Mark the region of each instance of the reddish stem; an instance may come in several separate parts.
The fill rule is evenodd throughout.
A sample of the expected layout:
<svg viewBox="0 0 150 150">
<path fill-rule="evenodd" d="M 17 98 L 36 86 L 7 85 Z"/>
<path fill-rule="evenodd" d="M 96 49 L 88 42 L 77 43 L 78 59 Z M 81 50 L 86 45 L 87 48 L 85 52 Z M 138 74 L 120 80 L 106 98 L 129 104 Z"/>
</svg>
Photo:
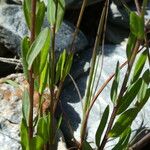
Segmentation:
<svg viewBox="0 0 150 150">
<path fill-rule="evenodd" d="M 30 71 L 29 69 L 29 89 L 30 101 L 30 105 L 29 120 L 29 138 L 32 139 L 33 135 L 33 101 L 34 97 L 33 99 L 34 93 L 34 81 L 33 74 L 33 70 L 32 67 Z M 35 23 L 36 19 L 35 21 L 36 17 L 36 0 L 32 0 L 32 5 L 31 3 L 32 7 L 31 20 L 31 31 L 30 44 L 32 44 L 35 38 Z"/>
</svg>

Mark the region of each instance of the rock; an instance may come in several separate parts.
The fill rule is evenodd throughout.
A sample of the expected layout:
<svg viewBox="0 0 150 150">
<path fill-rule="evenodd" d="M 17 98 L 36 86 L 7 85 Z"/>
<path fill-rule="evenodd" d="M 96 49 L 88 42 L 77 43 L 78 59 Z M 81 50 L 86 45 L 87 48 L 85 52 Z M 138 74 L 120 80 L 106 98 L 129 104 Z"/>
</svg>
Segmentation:
<svg viewBox="0 0 150 150">
<path fill-rule="evenodd" d="M 117 0 L 113 0 L 113 1 L 110 5 L 109 15 L 108 20 L 108 24 L 106 34 L 106 39 L 111 43 L 118 44 L 124 40 L 124 39 L 128 37 L 129 33 L 129 14 L 122 4 Z M 126 1 L 128 6 L 132 11 L 136 11 L 136 7 L 135 6 L 134 1 L 128 0 Z M 150 2 L 148 1 L 147 11 L 145 19 L 146 17 L 146 19 L 150 18 Z"/>
<path fill-rule="evenodd" d="M 82 114 L 82 107 L 84 100 L 84 99 L 80 100 L 77 92 L 74 85 L 71 82 L 70 84 L 65 86 L 61 99 L 61 106 L 58 111 L 59 114 L 60 108 L 61 108 L 64 115 L 64 120 L 61 127 L 63 133 L 68 143 L 71 143 L 70 139 L 73 139 L 72 134 L 72 132 L 76 139 L 80 141 L 80 136 L 81 122 L 83 117 Z M 105 82 L 110 75 L 114 72 L 117 61 L 119 60 L 120 64 L 121 64 L 126 60 L 125 47 L 126 46 L 118 45 L 106 45 L 105 48 L 105 52 L 103 66 L 103 71 L 100 80 L 98 80 L 99 78 L 98 73 L 96 76 L 96 83 L 98 83 L 98 89 L 99 89 L 101 85 Z M 112 110 L 112 104 L 110 100 L 110 95 L 111 83 L 113 82 L 110 82 L 103 91 L 98 98 L 92 109 L 88 122 L 88 134 L 87 138 L 91 143 L 95 141 L 95 133 L 100 121 L 100 119 L 104 110 L 109 103 L 111 109 L 109 110 Z M 72 76 L 75 76 L 75 80 L 78 87 L 81 93 L 81 96 L 84 97 L 86 85 L 88 74 L 89 63 L 91 56 L 91 50 L 87 50 L 83 53 L 79 54 L 78 59 L 79 60 L 75 62 L 72 69 L 73 71 Z M 132 128 L 133 130 L 137 130 L 143 122 L 143 125 L 146 129 L 146 127 L 150 128 L 150 121 L 148 117 L 150 112 L 150 101 L 147 102 L 147 103 L 138 115 L 133 124 L 132 123 Z M 75 70 L 80 70 L 83 72 L 77 78 L 75 75 Z M 107 146 L 112 146 L 109 149 L 113 148 L 112 147 L 116 142 L 117 141 L 112 141 L 107 144 Z M 122 74 L 120 75 L 123 79 L 123 76 L 125 72 L 125 67 L 123 70 L 122 68 Z M 97 69 L 100 70 L 100 67 Z M 72 131 L 70 129 L 71 127 Z"/>
<path fill-rule="evenodd" d="M 3 150 L 20 150 L 22 149 L 20 143 L 20 126 L 22 110 L 22 93 L 23 87 L 27 84 L 22 74 L 13 74 L 1 79 L 0 80 L 0 106 L 1 104 L 0 113 L 0 149 L 3 148 Z M 59 129 L 56 137 L 57 141 L 56 150 L 67 150 L 66 145 L 62 132 Z M 11 80 L 15 81 L 18 85 L 19 86 L 16 86 L 6 83 L 6 80 Z"/>
<path fill-rule="evenodd" d="M 19 89 L 17 90 L 12 86 L 8 84 L 2 83 L 4 84 L 0 84 L 0 103 L 1 107 L 0 112 L 0 145 L 1 149 L 3 147 L 4 150 L 21 150 L 21 148 L 19 142 L 19 132 L 21 117 L 21 97 Z"/>
<path fill-rule="evenodd" d="M 0 5 L 0 45 L 4 45 L 8 50 L 15 54 L 16 54 L 20 53 L 20 49 L 21 39 L 22 39 L 24 35 L 28 34 L 28 31 L 25 22 L 22 10 L 22 6 L 16 5 L 10 5 L 4 4 L 6 5 Z M 66 48 L 66 49 L 70 47 L 73 31 L 74 33 L 75 28 L 72 24 L 65 21 L 64 21 L 59 31 L 56 36 L 56 51 L 60 51 Z M 80 31 L 77 37 L 75 44 L 75 49 L 76 51 L 84 49 L 88 44 L 88 42 L 86 38 L 82 32 Z M 45 20 L 45 25 L 47 25 L 47 23 Z"/>
<path fill-rule="evenodd" d="M 66 8 L 69 9 L 75 9 L 80 8 L 83 2 L 83 0 L 65 0 Z M 93 0 L 95 1 L 91 0 L 88 0 L 87 6 L 90 5 L 100 2 L 104 1 L 102 0 Z M 43 0 L 47 6 L 48 1 L 49 0 Z"/>
<path fill-rule="evenodd" d="M 69 9 L 73 9 L 80 8 L 82 4 L 83 1 L 81 0 L 65 0 L 66 8 Z M 0 3 L 15 4 L 21 5 L 23 1 L 24 0 L 1 0 L 1 2 Z M 88 0 L 88 4 L 86 5 L 91 5 L 97 3 L 97 2 L 101 2 L 104 0 L 97 0 L 91 1 L 93 0 Z M 43 0 L 47 6 L 48 1 L 49 0 Z"/>
</svg>

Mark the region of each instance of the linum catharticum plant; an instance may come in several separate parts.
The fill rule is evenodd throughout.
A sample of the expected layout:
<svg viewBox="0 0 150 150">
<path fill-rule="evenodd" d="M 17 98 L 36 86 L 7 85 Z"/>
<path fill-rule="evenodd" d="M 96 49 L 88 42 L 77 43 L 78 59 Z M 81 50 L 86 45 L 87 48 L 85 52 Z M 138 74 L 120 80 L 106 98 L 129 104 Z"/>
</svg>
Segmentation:
<svg viewBox="0 0 150 150">
<path fill-rule="evenodd" d="M 46 8 L 44 2 L 37 0 L 24 0 L 23 7 L 24 14 L 27 26 L 30 32 L 30 36 L 26 35 L 22 41 L 22 52 L 23 70 L 27 81 L 29 85 L 28 89 L 24 89 L 22 110 L 23 116 L 21 124 L 21 142 L 23 150 L 44 150 L 55 149 L 55 138 L 61 122 L 61 116 L 59 122 L 55 124 L 54 115 L 55 111 L 59 98 L 62 89 L 63 83 L 66 77 L 70 70 L 73 58 L 73 53 L 68 53 L 65 49 L 58 57 L 56 60 L 55 51 L 55 36 L 60 27 L 62 22 L 65 9 L 65 4 L 64 0 L 49 0 Z M 49 89 L 49 93 L 50 97 L 49 104 L 45 113 L 42 106 L 44 102 L 43 94 L 46 87 L 50 88 Z M 38 94 L 38 110 L 36 116 L 33 116 L 33 110 L 34 94 L 35 90 Z M 43 29 L 42 27 L 44 20 L 45 17 L 49 22 L 50 26 Z"/>
<path fill-rule="evenodd" d="M 48 0 L 48 4 L 47 6 L 39 0 L 24 0 L 23 8 L 27 26 L 30 32 L 29 36 L 27 35 L 22 41 L 22 52 L 23 68 L 26 79 L 28 81 L 29 85 L 28 89 L 24 89 L 22 110 L 23 116 L 21 124 L 21 142 L 23 150 L 47 150 L 55 149 L 55 138 L 61 122 L 61 115 L 59 121 L 55 124 L 54 116 L 57 105 L 63 86 L 64 81 L 70 70 L 73 58 L 73 52 L 68 53 L 65 49 L 56 59 L 55 48 L 55 36 L 62 22 L 65 9 L 65 4 L 64 0 Z M 94 46 L 87 88 L 86 87 L 85 101 L 83 113 L 83 118 L 81 132 L 81 141 L 77 142 L 76 149 L 85 150 L 92 150 L 92 148 L 87 141 L 87 136 L 88 132 L 87 128 L 87 124 L 91 109 L 98 96 L 102 91 L 110 80 L 114 77 L 110 94 L 113 105 L 113 110 L 110 112 L 109 104 L 105 110 L 100 121 L 100 123 L 95 136 L 95 141 L 96 149 L 103 150 L 109 138 L 119 138 L 117 145 L 112 149 L 117 150 L 129 149 L 127 147 L 132 147 L 129 140 L 131 133 L 131 124 L 148 99 L 150 92 L 149 84 L 150 78 L 150 71 L 147 70 L 142 73 L 145 63 L 149 55 L 148 45 L 144 44 L 144 47 L 142 44 L 147 42 L 145 30 L 146 27 L 144 17 L 147 0 L 144 0 L 142 7 L 138 4 L 137 0 L 135 0 L 138 13 L 132 11 L 127 7 L 123 1 L 122 2 L 126 8 L 130 16 L 130 28 L 131 32 L 129 36 L 126 50 L 127 56 L 127 61 L 120 66 L 119 61 L 116 66 L 116 70 L 97 92 L 94 88 L 95 77 L 100 58 L 96 59 L 96 54 L 103 54 L 105 34 L 108 11 L 110 0 L 105 0 L 102 12 L 100 19 Z M 49 104 L 46 111 L 43 113 L 43 107 L 44 100 L 43 96 L 45 88 L 48 88 L 50 97 Z M 88 0 L 84 0 L 82 6 L 72 44 L 72 46 L 77 34 L 85 7 Z M 39 103 L 37 114 L 33 117 L 33 108 L 34 94 L 35 90 L 38 94 L 38 105 Z M 121 68 L 127 64 L 127 69 L 124 78 L 121 88 L 119 88 L 120 80 L 120 74 Z M 42 25 L 45 17 L 49 20 L 50 26 L 43 29 Z M 135 99 L 134 106 L 128 108 L 133 101 Z M 134 58 L 138 55 L 140 55 L 136 62 Z M 102 45 L 101 51 L 98 51 L 100 45 Z M 136 67 L 133 67 L 134 63 Z"/>
<path fill-rule="evenodd" d="M 147 43 L 147 38 L 145 30 L 147 28 L 144 17 L 146 9 L 147 4 L 147 0 L 144 0 L 142 6 L 140 6 L 137 0 L 135 0 L 135 4 L 138 12 L 132 11 L 129 9 L 124 1 L 121 1 L 127 10 L 129 14 L 130 22 L 130 33 L 126 47 L 126 51 L 127 61 L 120 66 L 119 61 L 116 66 L 116 70 L 114 74 L 110 76 L 106 82 L 101 86 L 95 94 L 94 86 L 95 76 L 97 69 L 97 61 L 98 63 L 100 58 L 96 59 L 96 55 L 98 52 L 98 48 L 99 44 L 102 44 L 102 48 L 101 53 L 103 53 L 104 36 L 105 32 L 107 17 L 109 2 L 109 0 L 106 0 L 101 16 L 98 29 L 97 31 L 97 35 L 94 46 L 90 72 L 87 87 L 85 96 L 85 100 L 81 133 L 81 141 L 79 149 L 86 150 L 91 150 L 93 149 L 87 141 L 87 136 L 88 132 L 87 128 L 87 124 L 91 109 L 100 93 L 101 93 L 111 79 L 114 77 L 110 93 L 110 97 L 113 104 L 113 109 L 110 113 L 110 106 L 108 105 L 105 110 L 100 121 L 100 123 L 95 136 L 95 141 L 96 149 L 100 150 L 104 149 L 106 144 L 110 138 L 113 139 L 119 139 L 117 144 L 114 146 L 113 150 L 118 150 L 131 149 L 136 147 L 136 145 L 130 145 L 131 125 L 132 123 L 149 98 L 150 96 L 150 90 L 149 86 L 150 80 L 150 70 L 148 69 L 142 73 L 147 58 L 150 64 L 149 55 L 149 51 Z M 121 70 L 127 64 L 127 69 L 124 77 L 120 78 L 120 74 Z M 122 78 L 123 82 L 121 85 L 120 80 Z M 136 60 L 137 55 L 139 55 L 138 59 Z M 131 107 L 131 105 L 134 101 L 134 103 Z"/>
</svg>

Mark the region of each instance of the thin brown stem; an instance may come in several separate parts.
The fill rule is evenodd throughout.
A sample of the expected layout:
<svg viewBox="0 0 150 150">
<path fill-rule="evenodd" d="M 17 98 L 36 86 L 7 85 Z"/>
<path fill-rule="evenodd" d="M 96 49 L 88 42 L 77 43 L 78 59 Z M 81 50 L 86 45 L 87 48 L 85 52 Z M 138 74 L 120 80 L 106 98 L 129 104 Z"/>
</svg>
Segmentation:
<svg viewBox="0 0 150 150">
<path fill-rule="evenodd" d="M 82 107 L 83 109 L 83 105 L 81 93 L 78 86 L 76 82 L 72 76 L 71 74 L 68 74 L 74 85 L 79 97 L 80 102 L 81 102 Z"/>
<path fill-rule="evenodd" d="M 102 35 L 106 33 L 102 32 L 105 30 L 105 26 L 107 21 L 107 18 L 105 18 L 107 14 L 108 10 L 109 0 L 107 0 L 104 5 L 101 17 L 100 17 L 97 33 L 93 50 L 92 58 L 91 67 L 90 71 L 89 76 L 88 84 L 85 98 L 86 101 L 84 107 L 83 113 L 84 117 L 83 116 L 83 121 L 81 129 L 81 145 L 80 149 L 82 149 L 82 144 L 85 138 L 86 133 L 87 121 L 89 119 L 85 117 L 87 117 L 86 114 L 91 102 L 90 99 L 91 89 L 91 85 L 93 80 L 93 76 L 95 65 L 97 50 L 98 47 L 100 43 L 100 39 L 103 37 L 104 39 L 104 35 Z"/>
<path fill-rule="evenodd" d="M 52 148 L 54 144 L 53 142 L 54 134 L 55 136 L 54 129 L 54 99 L 55 101 L 54 92 L 54 83 L 55 67 L 55 24 L 52 28 L 51 26 L 51 33 L 52 37 L 51 42 L 51 49 L 49 57 L 49 62 L 51 63 L 50 76 L 50 81 L 49 79 L 50 83 L 49 85 L 50 87 L 50 111 L 49 109 L 50 113 L 50 138 L 49 143 L 51 148 Z"/>
<path fill-rule="evenodd" d="M 32 67 L 30 71 L 29 69 L 29 89 L 30 101 L 30 105 L 29 120 L 29 138 L 32 139 L 33 135 L 33 104 L 34 88 L 34 80 Z M 31 3 L 32 7 L 31 20 L 31 32 L 30 43 L 31 45 L 34 41 L 35 37 L 35 23 L 36 19 L 35 21 L 36 17 L 36 0 L 32 0 L 32 5 Z"/>
<path fill-rule="evenodd" d="M 129 61 L 128 66 L 125 77 L 123 81 L 123 82 L 119 95 L 117 99 L 117 104 L 118 105 L 114 106 L 111 116 L 111 117 L 108 124 L 104 137 L 101 144 L 99 148 L 99 150 L 103 150 L 108 140 L 108 135 L 111 129 L 113 124 L 116 117 L 117 112 L 120 105 L 120 99 L 121 99 L 123 95 L 126 90 L 126 85 L 127 85 L 131 70 L 132 67 L 136 56 L 138 52 L 141 42 L 138 40 L 137 40 L 134 48 L 133 51 L 131 58 Z"/>
<path fill-rule="evenodd" d="M 70 51 L 74 50 L 73 49 L 75 40 L 77 35 L 79 31 L 79 29 L 83 15 L 85 8 L 87 4 L 87 1 L 89 0 L 83 0 L 83 1 L 79 15 L 78 20 L 77 22 L 75 31 L 73 35 L 73 39 L 71 45 Z"/>
<path fill-rule="evenodd" d="M 49 144 L 51 145 L 49 145 L 52 150 L 53 150 L 54 144 L 55 129 L 54 126 L 55 128 L 54 115 L 54 104 L 55 98 L 54 89 L 55 73 L 55 36 L 56 28 L 57 16 L 58 0 L 56 2 L 55 22 L 53 25 L 52 27 L 51 25 L 51 49 L 49 53 L 49 61 L 51 65 L 49 66 L 51 66 L 50 69 L 50 78 L 49 82 L 50 81 L 49 85 L 50 89 L 50 110 L 49 108 L 50 114 L 50 135 Z"/>
<path fill-rule="evenodd" d="M 129 146 L 129 150 L 142 150 L 140 149 L 144 148 L 145 145 L 146 147 L 146 143 L 147 145 L 150 141 L 150 133 L 149 133 L 140 140 L 136 143 L 130 147 Z"/>
<path fill-rule="evenodd" d="M 139 15 L 141 15 L 141 8 L 138 0 L 134 0 L 135 2 L 136 8 Z"/>
<path fill-rule="evenodd" d="M 92 101 L 86 113 L 84 122 L 83 123 L 83 128 L 86 128 L 86 126 L 89 116 L 91 110 L 98 97 L 101 93 L 103 90 L 112 79 L 115 75 L 115 73 L 113 73 L 104 83 L 98 91 L 97 93 L 92 100 Z M 120 67 L 121 70 L 127 63 L 127 61 L 125 61 Z"/>
<path fill-rule="evenodd" d="M 83 128 L 85 128 L 85 126 L 87 123 L 89 116 L 91 110 L 98 97 L 104 89 L 112 79 L 115 75 L 115 73 L 113 73 L 104 83 L 100 88 L 92 100 L 92 101 L 86 113 L 84 123 L 82 124 L 84 124 Z M 120 65 L 120 69 L 121 69 L 128 64 L 128 61 L 125 61 L 124 63 Z M 137 52 L 139 53 L 144 47 L 143 47 Z"/>
</svg>

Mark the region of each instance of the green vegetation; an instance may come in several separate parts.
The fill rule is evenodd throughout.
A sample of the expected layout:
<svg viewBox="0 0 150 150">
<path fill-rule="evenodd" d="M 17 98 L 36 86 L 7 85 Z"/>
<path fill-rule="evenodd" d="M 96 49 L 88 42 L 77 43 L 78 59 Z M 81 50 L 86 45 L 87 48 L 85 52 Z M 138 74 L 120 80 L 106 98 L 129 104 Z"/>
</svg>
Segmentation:
<svg viewBox="0 0 150 150">
<path fill-rule="evenodd" d="M 59 120 L 56 124 L 54 116 L 55 112 L 63 86 L 65 80 L 70 71 L 73 59 L 73 53 L 70 49 L 68 53 L 65 49 L 56 59 L 55 46 L 55 36 L 61 25 L 65 9 L 65 4 L 64 0 L 49 0 L 46 8 L 44 3 L 37 0 L 24 0 L 23 9 L 27 25 L 30 31 L 30 37 L 26 36 L 22 41 L 22 52 L 23 68 L 26 79 L 29 84 L 29 88 L 24 90 L 22 110 L 23 118 L 22 117 L 20 136 L 21 134 L 21 142 L 23 150 L 44 150 L 55 149 L 55 138 L 61 123 L 61 115 Z M 104 42 L 108 11 L 109 4 L 109 0 L 106 0 L 100 19 L 94 46 L 88 82 L 86 89 L 85 100 L 81 132 L 81 141 L 76 142 L 76 149 L 85 150 L 93 150 L 86 138 L 88 133 L 87 128 L 87 123 L 90 116 L 90 112 L 98 96 L 112 78 L 114 78 L 111 89 L 110 96 L 113 104 L 113 108 L 112 112 L 109 105 L 106 107 L 99 124 L 95 137 L 95 141 L 96 149 L 103 150 L 109 138 L 120 138 L 117 144 L 113 149 L 121 150 L 130 148 L 131 124 L 150 96 L 150 90 L 149 86 L 150 78 L 150 70 L 148 69 L 142 73 L 143 68 L 149 56 L 148 46 L 146 40 L 144 17 L 147 0 L 144 0 L 142 8 L 140 7 L 136 0 L 135 0 L 138 11 L 138 13 L 131 11 L 128 9 L 130 17 L 130 33 L 126 49 L 127 61 L 123 64 L 117 63 L 115 73 L 99 88 L 98 92 L 95 92 L 94 85 L 95 77 L 97 70 L 98 64 L 96 60 L 96 55 L 99 53 L 103 54 L 104 48 Z M 43 112 L 43 96 L 45 88 L 49 88 L 50 101 L 46 112 Z M 84 0 L 79 17 L 71 48 L 71 50 L 78 31 L 87 0 Z M 38 111 L 35 117 L 33 117 L 33 110 L 34 92 L 37 91 L 39 96 Z M 124 77 L 121 77 L 124 83 L 120 84 L 120 73 L 123 66 L 127 65 L 127 69 Z M 50 26 L 43 29 L 42 26 L 45 16 L 49 20 Z M 134 99 L 134 106 L 128 108 Z M 137 61 L 134 59 L 139 55 L 140 55 Z M 99 49 L 99 45 L 102 45 L 100 52 Z"/>
</svg>

